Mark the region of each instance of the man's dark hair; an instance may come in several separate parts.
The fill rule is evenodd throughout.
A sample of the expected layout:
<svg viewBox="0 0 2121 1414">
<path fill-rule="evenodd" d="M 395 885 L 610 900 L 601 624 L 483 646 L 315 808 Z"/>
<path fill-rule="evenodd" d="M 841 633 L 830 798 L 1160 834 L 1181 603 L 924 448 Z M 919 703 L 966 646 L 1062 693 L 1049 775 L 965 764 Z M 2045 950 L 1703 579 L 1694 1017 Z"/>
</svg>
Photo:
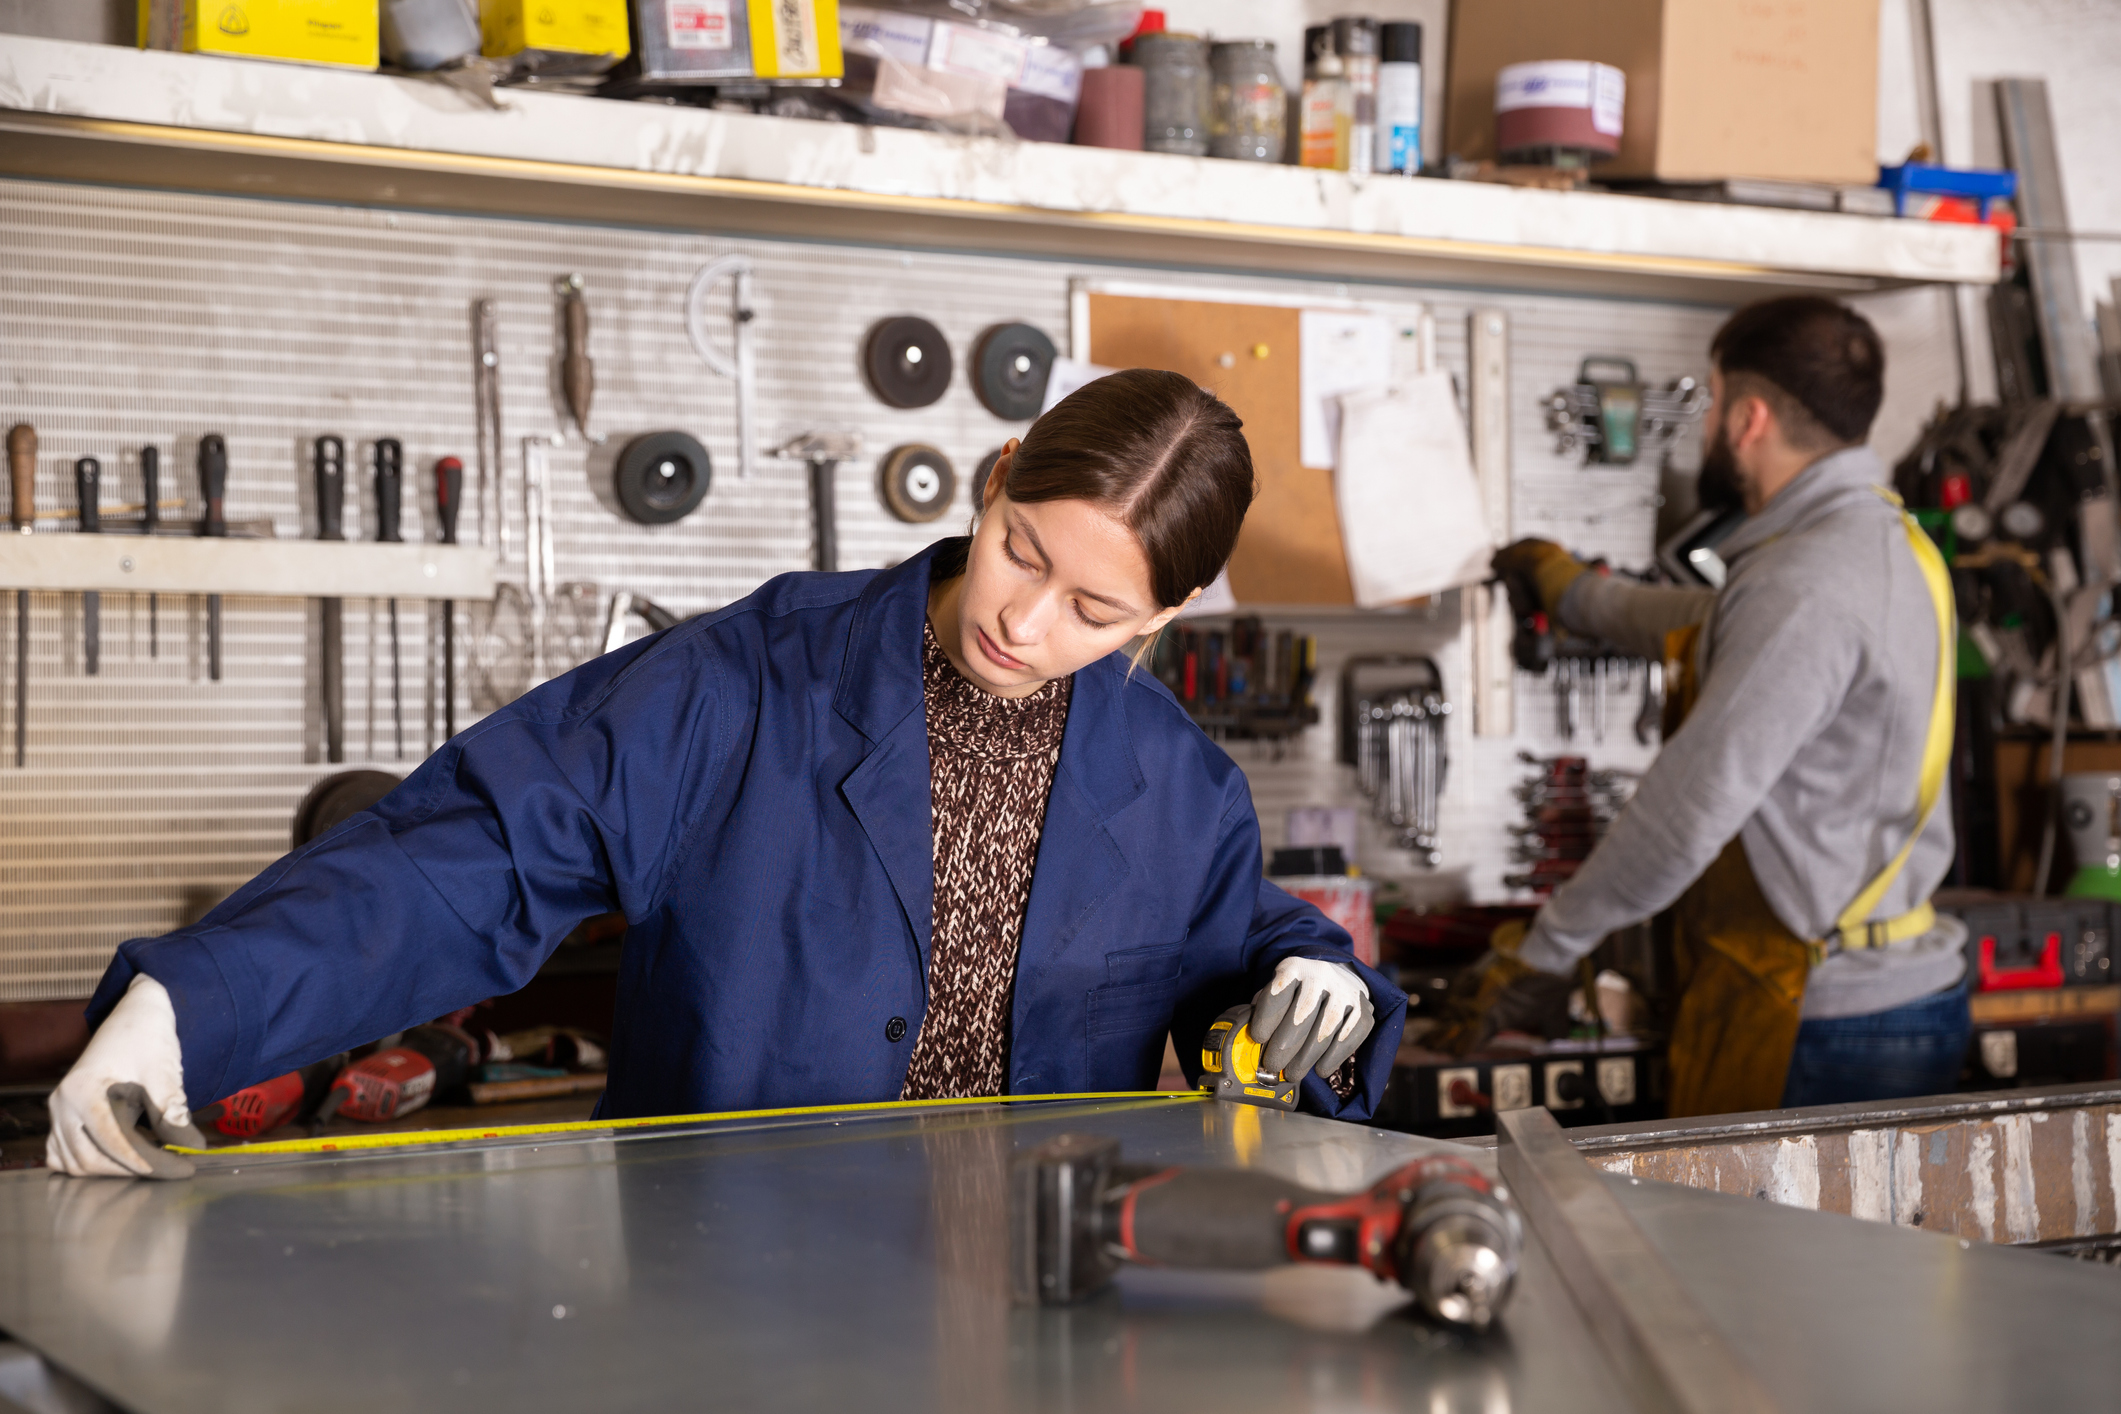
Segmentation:
<svg viewBox="0 0 2121 1414">
<path fill-rule="evenodd" d="M 1883 396 L 1884 352 L 1875 328 L 1862 316 L 1838 301 L 1816 296 L 1786 296 L 1752 303 L 1733 314 L 1716 333 L 1709 352 L 1724 380 L 1727 398 L 1757 394 L 1769 402 L 1792 445 L 1805 450 L 1860 443 L 1866 438 Z"/>
</svg>

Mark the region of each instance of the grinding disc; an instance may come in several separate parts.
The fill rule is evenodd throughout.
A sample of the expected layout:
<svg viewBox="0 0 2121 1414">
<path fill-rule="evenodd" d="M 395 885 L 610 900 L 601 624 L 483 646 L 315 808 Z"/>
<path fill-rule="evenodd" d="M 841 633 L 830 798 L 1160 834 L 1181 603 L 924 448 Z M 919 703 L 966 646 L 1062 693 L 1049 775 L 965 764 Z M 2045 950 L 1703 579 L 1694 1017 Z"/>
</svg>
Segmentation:
<svg viewBox="0 0 2121 1414">
<path fill-rule="evenodd" d="M 1056 350 L 1054 343 L 1037 327 L 1021 322 L 995 325 L 984 331 L 975 347 L 973 366 L 975 392 L 985 407 L 996 416 L 1008 420 L 1030 420 L 1040 413 Z"/>
<path fill-rule="evenodd" d="M 696 509 L 708 491 L 712 474 L 710 455 L 697 439 L 680 430 L 645 434 L 630 441 L 619 454 L 614 474 L 616 496 L 627 515 L 641 524 L 656 525 L 676 522 Z"/>
<path fill-rule="evenodd" d="M 974 508 L 976 512 L 984 508 L 988 481 L 1005 448 L 997 446 L 984 455 L 978 465 L 975 473 Z"/>
<path fill-rule="evenodd" d="M 297 808 L 292 827 L 293 845 L 298 848 L 316 838 L 351 816 L 377 804 L 401 783 L 400 776 L 377 770 L 362 769 L 335 773 L 316 781 Z"/>
<path fill-rule="evenodd" d="M 912 523 L 932 522 L 942 516 L 953 502 L 956 484 L 954 470 L 946 455 L 934 447 L 921 444 L 905 444 L 890 451 L 879 463 L 880 496 L 886 508 L 900 520 Z"/>
<path fill-rule="evenodd" d="M 929 406 L 942 398 L 948 388 L 953 366 L 950 348 L 939 327 L 917 316 L 905 315 L 882 319 L 867 332 L 862 353 L 862 367 L 873 393 L 888 406 L 911 409 Z"/>
</svg>

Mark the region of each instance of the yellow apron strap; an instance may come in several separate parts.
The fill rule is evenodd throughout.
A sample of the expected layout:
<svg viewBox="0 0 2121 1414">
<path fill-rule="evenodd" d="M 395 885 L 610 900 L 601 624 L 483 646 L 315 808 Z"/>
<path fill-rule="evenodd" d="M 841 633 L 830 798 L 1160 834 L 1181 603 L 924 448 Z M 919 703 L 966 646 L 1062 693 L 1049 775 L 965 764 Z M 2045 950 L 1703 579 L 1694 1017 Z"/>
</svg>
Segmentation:
<svg viewBox="0 0 2121 1414">
<path fill-rule="evenodd" d="M 1926 930 L 1934 916 L 1927 902 L 1901 917 L 1870 926 L 1869 917 L 1908 859 L 1941 796 L 1950 761 L 1954 732 L 1956 626 L 1953 595 L 1948 571 L 1937 547 L 1916 519 L 1902 508 L 1900 512 L 1911 547 L 1933 601 L 1938 627 L 1937 679 L 1922 760 L 1915 826 L 1894 858 L 1860 892 L 1838 918 L 1836 931 L 1843 945 L 1858 947 L 1897 940 Z M 1898 509 L 1901 499 L 1882 486 L 1872 489 Z"/>
</svg>

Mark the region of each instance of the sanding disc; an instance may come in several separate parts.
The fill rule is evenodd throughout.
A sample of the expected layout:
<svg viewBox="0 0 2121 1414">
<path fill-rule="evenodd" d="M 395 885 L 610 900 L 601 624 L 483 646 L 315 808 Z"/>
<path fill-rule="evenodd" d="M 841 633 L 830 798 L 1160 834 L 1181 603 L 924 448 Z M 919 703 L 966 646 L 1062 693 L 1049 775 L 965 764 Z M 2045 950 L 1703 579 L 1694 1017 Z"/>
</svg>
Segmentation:
<svg viewBox="0 0 2121 1414">
<path fill-rule="evenodd" d="M 1037 327 L 1021 322 L 995 325 L 983 332 L 976 345 L 973 360 L 974 388 L 981 402 L 995 415 L 1006 420 L 1029 420 L 1039 415 L 1057 349 L 1051 339 Z"/>
<path fill-rule="evenodd" d="M 293 845 L 298 848 L 316 838 L 351 816 L 374 806 L 401 783 L 401 777 L 384 771 L 361 769 L 335 773 L 316 781 L 297 808 L 292 827 Z"/>
<path fill-rule="evenodd" d="M 955 495 L 955 473 L 950 461 L 939 449 L 923 444 L 905 444 L 890 451 L 879 463 L 880 496 L 887 509 L 901 521 L 923 523 L 936 520 L 947 511 Z"/>
<path fill-rule="evenodd" d="M 1003 454 L 1004 448 L 998 445 L 983 456 L 976 469 L 974 480 L 974 508 L 976 512 L 985 505 L 988 480 Z"/>
<path fill-rule="evenodd" d="M 903 315 L 881 320 L 870 329 L 863 344 L 862 366 L 873 393 L 888 406 L 911 409 L 929 406 L 942 398 L 948 388 L 953 366 L 950 348 L 940 328 L 919 316 Z"/>
<path fill-rule="evenodd" d="M 630 441 L 619 454 L 614 473 L 614 490 L 626 514 L 641 524 L 658 525 L 679 521 L 698 507 L 710 487 L 712 471 L 709 454 L 699 441 L 685 432 L 672 430 L 645 434 Z"/>
</svg>

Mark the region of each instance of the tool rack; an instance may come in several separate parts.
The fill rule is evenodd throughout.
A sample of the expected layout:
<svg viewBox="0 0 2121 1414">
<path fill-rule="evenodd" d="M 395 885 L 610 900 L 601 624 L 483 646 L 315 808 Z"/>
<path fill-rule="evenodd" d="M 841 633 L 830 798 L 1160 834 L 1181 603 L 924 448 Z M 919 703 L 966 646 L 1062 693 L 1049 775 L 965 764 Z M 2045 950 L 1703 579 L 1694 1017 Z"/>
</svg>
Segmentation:
<svg viewBox="0 0 2121 1414">
<path fill-rule="evenodd" d="M 314 597 L 488 600 L 495 594 L 494 554 L 477 546 L 261 539 L 60 535 L 0 535 L 0 589 L 74 592 L 85 591 Z"/>
</svg>

